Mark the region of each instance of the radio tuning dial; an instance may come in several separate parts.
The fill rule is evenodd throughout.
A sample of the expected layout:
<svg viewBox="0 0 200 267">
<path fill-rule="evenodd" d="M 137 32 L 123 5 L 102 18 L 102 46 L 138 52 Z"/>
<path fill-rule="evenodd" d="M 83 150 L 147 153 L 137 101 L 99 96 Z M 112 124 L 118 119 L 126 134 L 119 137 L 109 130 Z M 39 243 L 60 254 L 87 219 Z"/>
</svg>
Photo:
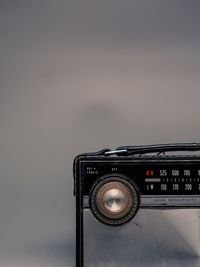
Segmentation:
<svg viewBox="0 0 200 267">
<path fill-rule="evenodd" d="M 91 209 L 95 217 L 100 221 L 106 224 L 111 225 L 120 225 L 125 223 L 129 221 L 137 212 L 139 204 L 139 196 L 137 186 L 125 176 L 118 176 L 110 175 L 99 179 L 93 188 L 90 195 L 90 203 Z"/>
<path fill-rule="evenodd" d="M 105 208 L 109 211 L 113 213 L 116 213 L 122 211 L 124 207 L 125 203 L 126 196 L 125 195 L 122 190 L 116 188 L 112 188 L 110 189 L 109 189 L 104 193 L 103 200 Z"/>
</svg>

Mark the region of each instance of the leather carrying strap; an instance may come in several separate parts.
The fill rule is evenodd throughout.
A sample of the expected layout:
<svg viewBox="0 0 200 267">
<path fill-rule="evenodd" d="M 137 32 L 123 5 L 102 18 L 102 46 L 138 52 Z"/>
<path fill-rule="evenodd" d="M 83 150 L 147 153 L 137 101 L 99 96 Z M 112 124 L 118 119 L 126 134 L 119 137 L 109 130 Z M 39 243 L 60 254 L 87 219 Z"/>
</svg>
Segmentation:
<svg viewBox="0 0 200 267">
<path fill-rule="evenodd" d="M 141 154 L 152 153 L 157 152 L 158 153 L 174 151 L 199 151 L 200 149 L 200 143 L 171 143 L 169 144 L 162 144 L 152 145 L 132 146 L 123 146 L 119 147 L 114 151 L 108 151 L 104 153 L 107 155 L 128 155 Z"/>
</svg>

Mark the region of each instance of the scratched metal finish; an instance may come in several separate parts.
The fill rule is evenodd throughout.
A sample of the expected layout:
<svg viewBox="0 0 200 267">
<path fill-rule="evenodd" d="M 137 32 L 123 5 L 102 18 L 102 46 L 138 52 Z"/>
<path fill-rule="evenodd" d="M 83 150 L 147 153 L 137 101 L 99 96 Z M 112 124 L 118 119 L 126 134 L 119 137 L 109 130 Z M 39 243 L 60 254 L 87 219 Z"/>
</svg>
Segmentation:
<svg viewBox="0 0 200 267">
<path fill-rule="evenodd" d="M 175 267 L 179 266 L 184 267 L 200 267 L 200 210 L 140 210 L 135 218 L 127 224 L 119 227 L 112 227 L 101 224 L 94 218 L 89 209 L 84 209 L 84 267 L 134 267 L 132 266 L 141 267 Z"/>
</svg>

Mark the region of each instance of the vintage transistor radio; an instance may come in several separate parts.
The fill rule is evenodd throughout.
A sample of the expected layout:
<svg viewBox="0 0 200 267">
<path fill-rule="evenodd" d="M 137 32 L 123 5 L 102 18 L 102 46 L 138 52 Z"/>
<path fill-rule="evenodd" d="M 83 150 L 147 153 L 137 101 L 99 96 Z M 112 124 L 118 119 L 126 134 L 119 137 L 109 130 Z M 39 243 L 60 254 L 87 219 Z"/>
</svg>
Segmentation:
<svg viewBox="0 0 200 267">
<path fill-rule="evenodd" d="M 191 143 L 187 144 L 175 144 L 121 147 L 113 151 L 107 149 L 94 153 L 87 153 L 77 156 L 74 161 L 74 193 L 76 197 L 76 267 L 129 267 L 133 266 L 168 267 L 182 266 L 183 267 L 200 266 L 200 155 L 194 153 L 187 155 L 185 151 L 194 151 L 200 150 L 200 144 Z M 181 156 L 176 151 L 184 151 Z"/>
</svg>

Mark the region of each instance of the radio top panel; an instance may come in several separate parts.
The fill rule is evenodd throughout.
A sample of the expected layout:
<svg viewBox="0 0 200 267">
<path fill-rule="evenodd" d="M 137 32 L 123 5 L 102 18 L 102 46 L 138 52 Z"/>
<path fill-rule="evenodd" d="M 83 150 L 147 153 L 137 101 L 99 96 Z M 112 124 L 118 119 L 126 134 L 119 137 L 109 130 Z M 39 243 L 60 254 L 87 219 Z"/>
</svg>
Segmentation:
<svg viewBox="0 0 200 267">
<path fill-rule="evenodd" d="M 141 195 L 188 195 L 200 194 L 200 160 L 190 162 L 186 161 L 181 161 L 177 159 L 172 161 L 167 160 L 163 161 L 143 160 L 125 160 L 113 161 L 111 158 L 109 161 L 105 161 L 101 160 L 93 161 L 86 160 L 81 162 L 81 168 L 82 178 L 84 182 L 82 189 L 84 195 L 88 195 L 94 182 L 100 177 L 106 176 L 107 174 L 111 174 L 115 175 L 120 174 L 124 175 L 137 184 L 140 190 Z"/>
<path fill-rule="evenodd" d="M 200 144 L 195 143 L 189 144 L 170 144 L 164 145 L 120 147 L 113 151 L 106 149 L 98 152 L 79 155 L 74 162 L 75 193 L 79 194 L 80 199 L 84 199 L 83 203 L 86 207 L 91 205 L 91 194 L 95 185 L 102 181 L 106 181 L 107 178 L 120 179 L 130 182 L 136 188 L 140 208 L 173 207 L 200 207 L 200 156 L 196 155 L 165 155 L 164 152 L 179 151 L 196 151 L 200 150 Z M 158 153 L 153 155 L 147 155 L 147 153 L 154 153 Z"/>
</svg>

